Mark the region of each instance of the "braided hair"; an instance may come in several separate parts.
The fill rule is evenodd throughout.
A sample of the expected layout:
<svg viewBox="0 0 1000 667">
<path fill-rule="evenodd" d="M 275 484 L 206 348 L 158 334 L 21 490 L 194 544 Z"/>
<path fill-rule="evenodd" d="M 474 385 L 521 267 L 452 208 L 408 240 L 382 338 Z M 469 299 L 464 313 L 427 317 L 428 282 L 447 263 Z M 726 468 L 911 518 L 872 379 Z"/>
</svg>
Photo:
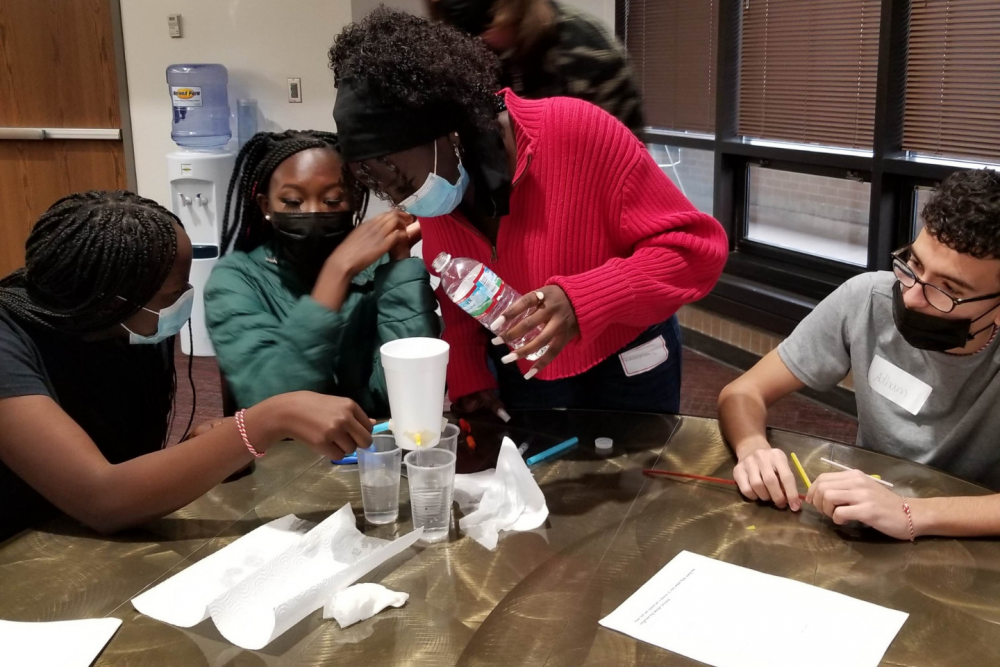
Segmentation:
<svg viewBox="0 0 1000 667">
<path fill-rule="evenodd" d="M 177 236 L 173 223 L 181 224 L 177 217 L 155 202 L 127 191 L 89 191 L 64 197 L 51 206 L 35 224 L 26 243 L 25 266 L 0 280 L 0 305 L 20 320 L 62 333 L 81 336 L 100 332 L 125 321 L 151 299 L 162 286 L 173 265 L 177 250 Z"/>
<path fill-rule="evenodd" d="M 271 227 L 265 221 L 256 199 L 258 194 L 266 193 L 273 173 L 284 161 L 299 152 L 315 148 L 339 148 L 336 133 L 311 130 L 305 131 L 288 130 L 281 133 L 260 132 L 254 135 L 239 152 L 233 174 L 229 183 L 223 220 L 222 253 L 227 252 L 232 244 L 234 250 L 248 252 L 270 239 Z M 342 177 L 357 224 L 364 218 L 368 201 L 368 189 L 355 179 L 345 165 L 342 171 Z"/>
<path fill-rule="evenodd" d="M 47 332 L 80 338 L 107 330 L 124 322 L 153 298 L 163 285 L 174 264 L 178 247 L 177 225 L 182 226 L 177 217 L 154 201 L 124 190 L 114 191 L 91 191 L 69 195 L 55 202 L 39 219 L 32 229 L 25 246 L 25 266 L 0 279 L 0 306 L 16 319 Z M 168 346 L 164 377 L 146 378 L 149 387 L 163 387 L 163 393 L 152 392 L 150 400 L 163 407 L 152 411 L 165 419 L 161 427 L 164 444 L 169 437 L 177 381 L 172 346 Z M 140 372 L 132 366 L 134 360 L 122 357 L 113 372 L 123 374 Z M 194 386 L 190 358 L 188 374 L 193 400 L 189 431 L 194 415 Z"/>
</svg>

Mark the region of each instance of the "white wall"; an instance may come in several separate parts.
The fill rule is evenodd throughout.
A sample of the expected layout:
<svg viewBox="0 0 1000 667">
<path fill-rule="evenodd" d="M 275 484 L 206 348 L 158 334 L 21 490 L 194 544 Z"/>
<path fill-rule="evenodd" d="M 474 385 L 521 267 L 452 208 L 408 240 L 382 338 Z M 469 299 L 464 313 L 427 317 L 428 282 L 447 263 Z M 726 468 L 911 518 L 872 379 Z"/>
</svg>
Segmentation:
<svg viewBox="0 0 1000 667">
<path fill-rule="evenodd" d="M 259 130 L 281 131 L 288 128 L 333 130 L 335 126 L 331 115 L 335 96 L 332 73 L 328 68 L 326 54 L 335 36 L 351 19 L 351 0 L 172 0 L 168 3 L 145 0 L 120 0 L 121 4 L 138 192 L 167 205 L 168 191 L 165 155 L 177 148 L 171 139 L 171 106 L 164 74 L 168 64 L 189 62 L 222 63 L 229 71 L 229 101 L 233 111 L 238 98 L 256 98 L 266 126 L 259 120 Z M 302 78 L 302 104 L 287 103 L 287 79 L 291 77 Z M 182 13 L 183 38 L 173 39 L 168 35 L 167 15 Z M 236 137 L 235 116 L 231 126 Z"/>
</svg>

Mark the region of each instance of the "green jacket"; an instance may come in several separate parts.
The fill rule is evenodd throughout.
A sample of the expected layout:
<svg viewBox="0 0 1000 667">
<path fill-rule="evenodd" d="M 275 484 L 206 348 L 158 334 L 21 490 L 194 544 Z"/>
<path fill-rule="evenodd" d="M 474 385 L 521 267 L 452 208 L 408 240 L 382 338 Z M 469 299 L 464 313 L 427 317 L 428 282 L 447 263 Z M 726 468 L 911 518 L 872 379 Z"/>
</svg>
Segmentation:
<svg viewBox="0 0 1000 667">
<path fill-rule="evenodd" d="M 272 247 L 266 244 L 248 253 L 236 252 L 221 259 L 213 271 L 205 289 L 206 320 L 218 363 L 239 407 L 245 408 L 282 393 L 304 389 L 354 399 L 370 417 L 388 416 L 388 398 L 379 349 L 384 342 L 406 337 L 438 337 L 441 323 L 435 312 L 437 305 L 422 260 L 414 258 L 393 262 L 385 256 L 353 279 L 346 300 L 338 313 L 317 303 L 289 267 L 276 263 Z"/>
</svg>

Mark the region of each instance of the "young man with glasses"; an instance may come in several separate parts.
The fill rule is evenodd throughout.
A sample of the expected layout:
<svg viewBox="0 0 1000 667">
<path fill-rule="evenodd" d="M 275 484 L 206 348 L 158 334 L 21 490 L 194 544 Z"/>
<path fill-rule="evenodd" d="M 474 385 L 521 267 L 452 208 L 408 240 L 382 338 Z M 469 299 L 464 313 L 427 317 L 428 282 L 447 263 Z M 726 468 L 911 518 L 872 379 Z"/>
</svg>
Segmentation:
<svg viewBox="0 0 1000 667">
<path fill-rule="evenodd" d="M 779 399 L 806 386 L 822 391 L 835 387 L 853 368 L 859 421 L 858 446 L 929 465 L 996 490 L 1000 489 L 1000 343 L 996 342 L 1000 319 L 1000 176 L 989 170 L 957 172 L 943 181 L 923 210 L 924 228 L 913 243 L 893 254 L 893 272 L 868 273 L 852 278 L 817 306 L 781 345 L 723 391 L 718 402 L 721 430 L 739 459 L 733 474 L 743 495 L 797 510 L 802 506 L 786 454 L 769 446 L 765 426 L 768 407 Z M 911 539 L 920 535 L 976 536 L 1000 534 L 1000 494 L 980 497 L 905 499 L 858 471 L 820 474 L 805 499 L 839 524 L 855 519 L 897 539 Z"/>
</svg>

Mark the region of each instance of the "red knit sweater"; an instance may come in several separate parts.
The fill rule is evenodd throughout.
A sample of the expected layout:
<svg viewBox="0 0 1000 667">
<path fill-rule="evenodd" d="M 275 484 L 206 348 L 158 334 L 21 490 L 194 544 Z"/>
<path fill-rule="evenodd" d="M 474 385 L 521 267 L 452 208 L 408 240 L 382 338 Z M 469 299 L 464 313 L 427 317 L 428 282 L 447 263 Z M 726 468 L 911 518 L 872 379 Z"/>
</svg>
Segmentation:
<svg viewBox="0 0 1000 667">
<path fill-rule="evenodd" d="M 459 213 L 421 220 L 424 256 L 429 265 L 440 252 L 481 261 L 522 294 L 550 283 L 564 289 L 576 312 L 581 333 L 536 378 L 550 380 L 581 374 L 627 345 L 649 327 L 670 318 L 681 305 L 702 299 L 716 283 L 728 254 L 728 242 L 723 229 L 712 217 L 696 210 L 655 163 L 643 144 L 619 121 L 595 105 L 573 98 L 521 99 L 507 89 L 506 102 L 515 132 L 517 160 L 508 216 L 501 218 L 495 253 L 488 240 Z M 446 327 L 443 338 L 451 345 L 448 373 L 449 394 L 453 399 L 497 385 L 487 366 L 486 348 L 492 336 L 486 328 L 456 306 L 439 287 L 438 294 Z M 523 374 L 532 364 L 525 361 L 520 367 Z"/>
</svg>

